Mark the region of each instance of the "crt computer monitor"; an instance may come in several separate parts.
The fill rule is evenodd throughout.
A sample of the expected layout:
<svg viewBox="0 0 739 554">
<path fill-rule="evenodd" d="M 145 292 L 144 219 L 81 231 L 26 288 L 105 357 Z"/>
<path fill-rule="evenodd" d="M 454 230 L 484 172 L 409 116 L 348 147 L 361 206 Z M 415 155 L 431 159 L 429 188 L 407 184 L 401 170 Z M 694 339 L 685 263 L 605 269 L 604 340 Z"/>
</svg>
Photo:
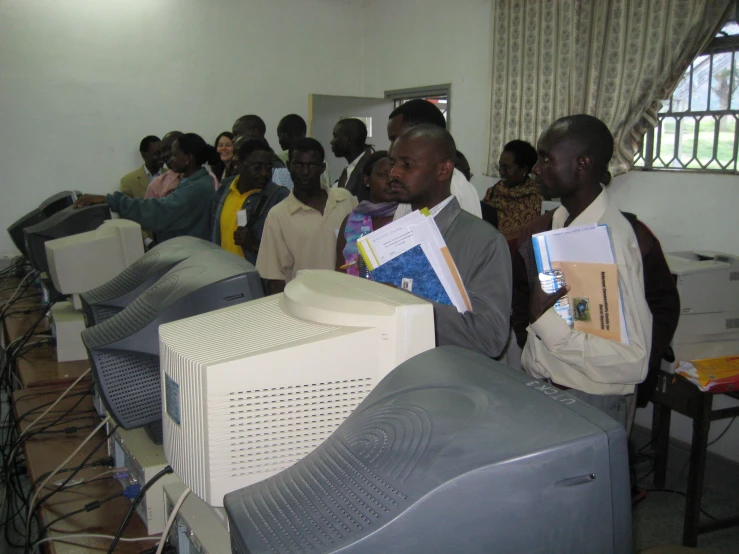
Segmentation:
<svg viewBox="0 0 739 554">
<path fill-rule="evenodd" d="M 69 207 L 62 210 L 33 226 L 24 229 L 28 261 L 34 269 L 44 272 L 48 272 L 45 244 L 48 240 L 56 239 L 96 229 L 105 221 L 111 219 L 110 208 L 105 204 L 99 204 L 79 208 Z"/>
<path fill-rule="evenodd" d="M 59 211 L 72 205 L 76 199 L 81 193 L 77 191 L 62 191 L 46 199 L 36 208 L 32 210 L 16 221 L 7 229 L 15 246 L 25 258 L 27 255 L 24 230 L 27 227 L 35 225 Z"/>
<path fill-rule="evenodd" d="M 222 506 L 224 494 L 268 477 L 300 460 L 331 434 L 385 375 L 406 359 L 435 346 L 433 306 L 424 299 L 378 283 L 334 271 L 304 270 L 280 294 L 161 326 L 160 333 L 165 408 L 163 416 L 165 456 L 177 475 L 195 494 L 213 506 Z"/>
<path fill-rule="evenodd" d="M 155 246 L 134 263 L 110 280 L 93 289 L 88 290 L 80 296 L 86 327 L 97 325 L 121 311 L 177 264 L 200 252 L 220 249 L 219 245 L 194 237 L 184 236 L 170 239 Z"/>
<path fill-rule="evenodd" d="M 141 227 L 138 223 L 124 219 L 107 220 L 96 230 L 47 241 L 45 247 L 50 276 L 55 289 L 65 295 L 77 295 L 107 282 L 144 255 Z"/>
<path fill-rule="evenodd" d="M 624 428 L 602 412 L 556 388 L 484 356 L 456 347 L 441 347 L 412 358 L 387 375 L 333 435 L 302 460 L 276 476 L 225 496 L 233 553 L 261 554 L 314 553 L 368 554 L 397 552 L 406 554 L 455 553 L 627 554 L 632 552 L 631 505 L 626 434 Z"/>
<path fill-rule="evenodd" d="M 263 296 L 261 281 L 255 268 L 243 258 L 219 248 L 195 254 L 174 267 L 122 311 L 99 324 L 82 331 L 82 340 L 88 351 L 96 387 L 110 415 L 124 429 L 129 430 L 148 425 L 161 426 L 160 356 L 158 330 L 162 324 L 245 302 Z"/>
</svg>

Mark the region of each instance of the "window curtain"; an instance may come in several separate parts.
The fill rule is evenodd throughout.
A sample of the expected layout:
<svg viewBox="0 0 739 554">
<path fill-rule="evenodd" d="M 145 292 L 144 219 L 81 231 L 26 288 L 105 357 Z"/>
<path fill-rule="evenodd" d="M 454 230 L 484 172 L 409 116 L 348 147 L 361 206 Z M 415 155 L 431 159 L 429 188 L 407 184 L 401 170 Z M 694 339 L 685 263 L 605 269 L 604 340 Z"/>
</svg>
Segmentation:
<svg viewBox="0 0 739 554">
<path fill-rule="evenodd" d="M 609 126 L 615 138 L 615 150 L 610 169 L 614 175 L 626 172 L 633 166 L 634 156 L 646 131 L 656 125 L 662 100 L 668 98 L 695 56 L 701 52 L 718 31 L 735 6 L 735 0 L 495 0 L 492 25 L 493 49 L 491 136 L 488 166 L 490 175 L 497 175 L 495 167 L 505 143 L 516 138 L 526 140 L 535 145 L 539 135 L 550 123 L 563 116 L 581 113 L 597 116 Z"/>
</svg>

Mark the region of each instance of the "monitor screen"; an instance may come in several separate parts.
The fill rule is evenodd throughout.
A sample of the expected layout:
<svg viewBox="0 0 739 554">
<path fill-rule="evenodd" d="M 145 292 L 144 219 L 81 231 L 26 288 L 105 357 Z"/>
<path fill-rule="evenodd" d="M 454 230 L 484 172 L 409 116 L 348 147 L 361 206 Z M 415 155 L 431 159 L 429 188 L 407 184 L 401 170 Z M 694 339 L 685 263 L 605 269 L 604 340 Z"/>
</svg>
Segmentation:
<svg viewBox="0 0 739 554">
<path fill-rule="evenodd" d="M 106 220 L 112 219 L 109 206 L 102 204 L 80 208 L 68 207 L 49 217 L 36 225 L 24 229 L 27 253 L 27 257 L 32 267 L 39 271 L 48 272 L 48 263 L 46 257 L 45 243 L 49 240 L 56 239 L 96 229 Z"/>
<path fill-rule="evenodd" d="M 233 552 L 256 554 L 312 552 L 317 553 L 367 554 L 400 552 L 410 554 L 445 553 L 578 553 L 625 554 L 633 552 L 628 455 L 625 428 L 602 412 L 560 390 L 477 353 L 455 347 L 442 347 L 420 354 L 391 372 L 328 439 L 296 464 L 277 475 L 225 496 Z M 243 456 L 256 447 L 245 442 Z M 226 472 L 225 464 L 210 471 Z"/>
<path fill-rule="evenodd" d="M 386 374 L 404 361 L 435 346 L 433 307 L 429 302 L 399 289 L 333 271 L 303 270 L 287 286 L 284 293 L 161 326 L 160 347 L 166 404 L 163 417 L 165 456 L 177 475 L 194 493 L 213 506 L 221 506 L 226 493 L 269 477 L 300 460 L 331 434 Z"/>
<path fill-rule="evenodd" d="M 171 239 L 155 246 L 130 266 L 109 281 L 82 294 L 81 299 L 86 328 L 97 325 L 121 311 L 177 264 L 200 252 L 219 249 L 219 245 L 194 237 L 184 236 Z"/>
<path fill-rule="evenodd" d="M 59 211 L 72 205 L 80 193 L 75 191 L 63 191 L 50 197 L 41 203 L 38 208 L 35 208 L 8 227 L 8 231 L 15 246 L 21 253 L 25 257 L 27 257 L 24 230 L 27 227 L 35 225 Z"/>
<path fill-rule="evenodd" d="M 50 276 L 55 289 L 63 294 L 79 294 L 109 281 L 142 256 L 144 251 L 140 224 L 124 219 L 107 220 L 95 230 L 47 241 L 45 247 Z"/>
<path fill-rule="evenodd" d="M 82 336 L 92 367 L 94 380 L 100 396 L 113 419 L 126 430 L 132 429 L 161 421 L 160 354 L 158 332 L 160 325 L 170 322 L 245 302 L 262 296 L 262 285 L 255 268 L 242 257 L 218 248 L 193 255 L 173 268 L 122 311 L 99 324 L 85 329 Z"/>
</svg>

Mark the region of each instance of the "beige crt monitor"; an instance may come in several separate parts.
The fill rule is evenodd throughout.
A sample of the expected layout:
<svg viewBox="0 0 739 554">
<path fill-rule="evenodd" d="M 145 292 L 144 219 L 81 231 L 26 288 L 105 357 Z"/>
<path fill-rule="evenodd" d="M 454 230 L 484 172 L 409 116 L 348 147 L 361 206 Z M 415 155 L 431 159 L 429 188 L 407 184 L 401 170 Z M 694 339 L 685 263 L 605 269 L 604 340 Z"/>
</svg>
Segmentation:
<svg viewBox="0 0 739 554">
<path fill-rule="evenodd" d="M 433 305 L 402 290 L 333 271 L 304 270 L 277 295 L 163 325 L 159 328 L 163 394 L 164 447 L 167 460 L 185 485 L 210 505 L 220 507 L 225 494 L 271 476 L 301 460 L 333 432 L 384 376 L 404 361 L 435 346 Z"/>
<path fill-rule="evenodd" d="M 95 230 L 48 241 L 45 244 L 50 275 L 56 290 L 64 294 L 76 295 L 101 285 L 112 279 L 143 255 L 144 251 L 140 224 L 124 219 L 115 219 L 106 221 Z"/>
</svg>

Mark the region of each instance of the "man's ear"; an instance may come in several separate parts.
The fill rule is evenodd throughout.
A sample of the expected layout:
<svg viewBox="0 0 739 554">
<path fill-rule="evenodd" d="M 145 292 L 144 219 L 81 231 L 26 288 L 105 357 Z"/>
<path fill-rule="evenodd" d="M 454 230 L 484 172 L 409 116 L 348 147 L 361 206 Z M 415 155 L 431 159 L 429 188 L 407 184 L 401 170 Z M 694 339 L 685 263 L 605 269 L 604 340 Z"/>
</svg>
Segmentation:
<svg viewBox="0 0 739 554">
<path fill-rule="evenodd" d="M 441 162 L 437 165 L 437 180 L 442 181 L 451 178 L 453 174 L 455 166 L 453 160 L 449 159 Z"/>
<path fill-rule="evenodd" d="M 591 158 L 584 156 L 579 156 L 576 161 L 577 165 L 577 169 L 581 171 L 588 171 L 593 165 Z"/>
</svg>

